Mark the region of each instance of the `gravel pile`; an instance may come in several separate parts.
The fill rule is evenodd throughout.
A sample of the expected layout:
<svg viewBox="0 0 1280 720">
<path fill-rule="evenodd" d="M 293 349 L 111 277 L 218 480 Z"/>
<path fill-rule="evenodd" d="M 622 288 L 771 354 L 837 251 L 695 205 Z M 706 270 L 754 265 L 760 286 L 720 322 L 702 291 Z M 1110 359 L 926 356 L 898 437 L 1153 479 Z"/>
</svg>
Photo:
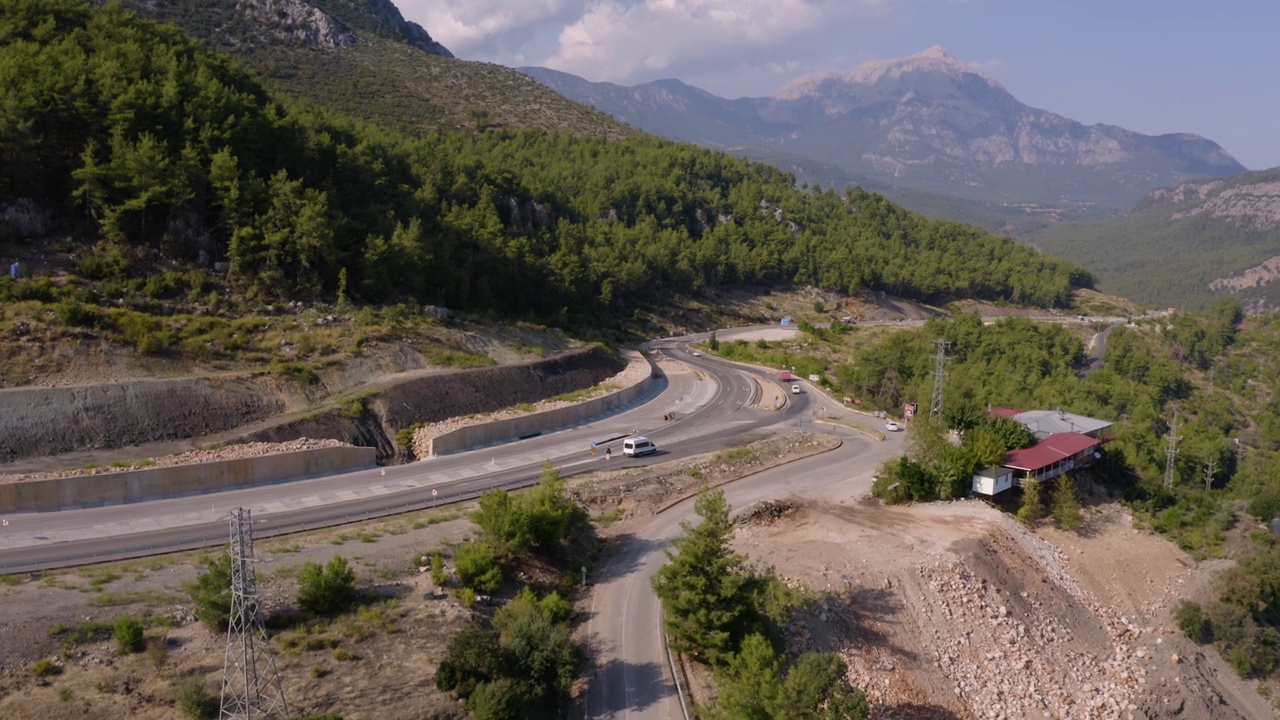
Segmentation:
<svg viewBox="0 0 1280 720">
<path fill-rule="evenodd" d="M 231 445 L 205 450 L 194 450 L 166 456 L 135 460 L 127 464 L 23 474 L 0 474 L 0 483 L 11 483 L 79 476 L 115 473 L 157 467 L 168 467 L 263 456 L 273 454 L 340 446 L 345 444 L 337 440 L 300 438 L 295 440 L 276 443 L 251 443 Z"/>
</svg>

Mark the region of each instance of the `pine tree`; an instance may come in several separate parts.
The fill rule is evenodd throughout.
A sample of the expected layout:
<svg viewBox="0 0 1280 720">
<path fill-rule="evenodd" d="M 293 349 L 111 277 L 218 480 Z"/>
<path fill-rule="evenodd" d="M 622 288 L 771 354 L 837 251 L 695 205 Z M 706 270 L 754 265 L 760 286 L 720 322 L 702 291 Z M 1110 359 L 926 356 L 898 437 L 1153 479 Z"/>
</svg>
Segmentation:
<svg viewBox="0 0 1280 720">
<path fill-rule="evenodd" d="M 668 561 L 651 580 L 655 591 L 662 602 L 666 616 L 666 628 L 672 638 L 673 647 L 705 662 L 716 664 L 724 663 L 734 651 L 736 635 L 750 614 L 742 557 L 731 552 L 727 545 L 734 529 L 729 518 L 730 508 L 721 490 L 700 492 L 695 504 L 695 511 L 704 521 L 696 527 L 687 522 L 682 523 L 683 535 L 674 542 L 675 552 L 667 551 Z"/>
<path fill-rule="evenodd" d="M 1053 492 L 1052 505 L 1052 513 L 1062 530 L 1074 530 L 1078 528 L 1081 522 L 1081 513 L 1080 504 L 1076 493 L 1074 479 L 1069 475 L 1062 475 L 1057 478 Z"/>
<path fill-rule="evenodd" d="M 1041 494 L 1042 490 L 1040 481 L 1034 480 L 1026 480 L 1023 485 L 1023 503 L 1018 512 L 1018 517 L 1024 524 L 1033 525 L 1044 516 L 1045 510 Z"/>
</svg>

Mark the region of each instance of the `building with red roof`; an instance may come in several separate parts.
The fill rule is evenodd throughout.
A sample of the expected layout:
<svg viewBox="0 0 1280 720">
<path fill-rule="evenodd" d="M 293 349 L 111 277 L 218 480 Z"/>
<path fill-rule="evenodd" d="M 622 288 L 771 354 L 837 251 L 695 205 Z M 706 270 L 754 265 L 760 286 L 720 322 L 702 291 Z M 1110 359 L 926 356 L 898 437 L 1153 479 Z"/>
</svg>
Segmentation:
<svg viewBox="0 0 1280 720">
<path fill-rule="evenodd" d="M 1073 470 L 1087 467 L 1100 457 L 1100 440 L 1080 433 L 1067 432 L 1054 434 L 1027 448 L 1007 453 L 1000 467 L 983 469 L 972 477 L 972 492 L 987 495 L 994 495 L 1013 486 L 1021 486 L 1029 480 L 1044 481 Z"/>
</svg>

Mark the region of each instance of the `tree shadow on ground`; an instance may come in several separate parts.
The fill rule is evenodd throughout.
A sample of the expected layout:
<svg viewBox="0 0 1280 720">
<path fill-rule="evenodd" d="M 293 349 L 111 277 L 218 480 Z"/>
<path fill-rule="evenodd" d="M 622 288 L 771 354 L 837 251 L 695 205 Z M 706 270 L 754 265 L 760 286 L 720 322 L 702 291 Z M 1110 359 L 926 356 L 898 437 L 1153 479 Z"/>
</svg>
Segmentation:
<svg viewBox="0 0 1280 720">
<path fill-rule="evenodd" d="M 658 552 L 670 544 L 669 540 L 656 540 L 640 538 L 630 533 L 625 533 L 606 539 L 598 564 L 588 573 L 588 582 L 595 584 L 605 583 L 625 577 L 638 570 L 653 552 Z"/>
<path fill-rule="evenodd" d="M 653 707 L 675 690 L 667 679 L 663 666 L 655 663 L 632 663 L 617 658 L 600 665 L 589 667 L 589 684 L 585 697 L 587 717 L 610 717 L 619 716 L 632 712 L 642 712 Z"/>
</svg>

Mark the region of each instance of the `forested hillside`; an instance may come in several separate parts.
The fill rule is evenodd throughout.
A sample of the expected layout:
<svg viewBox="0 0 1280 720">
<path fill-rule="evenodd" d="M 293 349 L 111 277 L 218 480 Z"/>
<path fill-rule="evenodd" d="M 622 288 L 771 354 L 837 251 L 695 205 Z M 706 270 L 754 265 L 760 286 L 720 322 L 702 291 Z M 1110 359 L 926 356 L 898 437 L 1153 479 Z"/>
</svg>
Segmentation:
<svg viewBox="0 0 1280 720">
<path fill-rule="evenodd" d="M 1106 292 L 1157 305 L 1202 309 L 1226 293 L 1236 294 L 1251 311 L 1280 308 L 1280 283 L 1276 283 L 1280 253 L 1280 168 L 1224 178 L 1197 180 L 1154 192 L 1121 217 L 1102 221 L 1060 224 L 1029 235 L 1022 239 L 1051 253 L 1079 262 L 1095 271 Z"/>
<path fill-rule="evenodd" d="M 965 225 L 927 220 L 871 194 L 800 193 L 787 174 L 710 151 L 642 137 L 613 142 L 532 131 L 498 131 L 404 136 L 274 95 L 234 62 L 203 50 L 175 28 L 144 21 L 115 5 L 100 9 L 74 0 L 21 0 L 6 4 L 0 19 L 0 93 L 6 98 L 0 129 L 0 200 L 8 209 L 6 243 L 23 243 L 59 224 L 100 243 L 78 259 L 81 275 L 116 279 L 149 271 L 157 257 L 224 267 L 230 287 L 252 301 L 346 297 L 373 302 L 417 300 L 458 308 L 559 317 L 610 314 L 716 284 L 810 284 L 849 292 L 867 286 L 914 298 L 978 297 L 1041 306 L 1067 305 L 1072 287 L 1091 284 L 1088 272 Z"/>
<path fill-rule="evenodd" d="M 271 85 L 355 118 L 375 121 L 388 128 L 418 133 L 434 130 L 468 130 L 476 127 L 533 128 L 573 134 L 620 138 L 636 132 L 609 116 L 565 98 L 524 75 L 497 64 L 456 60 L 418 25 L 406 22 L 390 0 L 122 0 L 123 4 L 147 18 L 175 24 L 213 50 L 230 54 L 262 75 Z"/>
<path fill-rule="evenodd" d="M 1208 593 L 1214 600 L 1185 610 L 1184 627 L 1199 642 L 1213 642 L 1241 675 L 1268 676 L 1280 666 L 1280 538 L 1257 527 L 1280 513 L 1280 314 L 1268 313 L 1246 319 L 1238 302 L 1229 298 L 1216 301 L 1209 311 L 1147 318 L 1111 331 L 1101 367 L 1082 376 L 1084 347 L 1066 326 L 1008 319 L 986 327 L 977 315 L 931 321 L 921 330 L 901 330 L 875 340 L 876 329 L 835 325 L 832 329 L 807 327 L 806 343 L 719 343 L 719 353 L 822 375 L 831 387 L 870 406 L 897 412 L 904 402 L 927 404 L 932 395 L 934 340 L 949 340 L 943 426 L 966 431 L 959 446 L 931 434 L 928 417 L 916 417 L 908 434 L 908 458 L 881 472 L 876 492 L 891 499 L 930 500 L 966 494 L 973 471 L 1001 460 L 1005 451 L 1031 442 L 1024 429 L 986 417 L 988 406 L 1062 410 L 1110 420 L 1115 424 L 1105 433 L 1105 458 L 1093 478 L 1128 501 L 1138 519 L 1198 557 L 1230 557 L 1239 561 Z M 1178 444 L 1170 485 L 1165 485 L 1167 439 L 1175 422 Z M 1034 522 L 1047 508 L 1041 507 L 1026 518 Z"/>
</svg>

